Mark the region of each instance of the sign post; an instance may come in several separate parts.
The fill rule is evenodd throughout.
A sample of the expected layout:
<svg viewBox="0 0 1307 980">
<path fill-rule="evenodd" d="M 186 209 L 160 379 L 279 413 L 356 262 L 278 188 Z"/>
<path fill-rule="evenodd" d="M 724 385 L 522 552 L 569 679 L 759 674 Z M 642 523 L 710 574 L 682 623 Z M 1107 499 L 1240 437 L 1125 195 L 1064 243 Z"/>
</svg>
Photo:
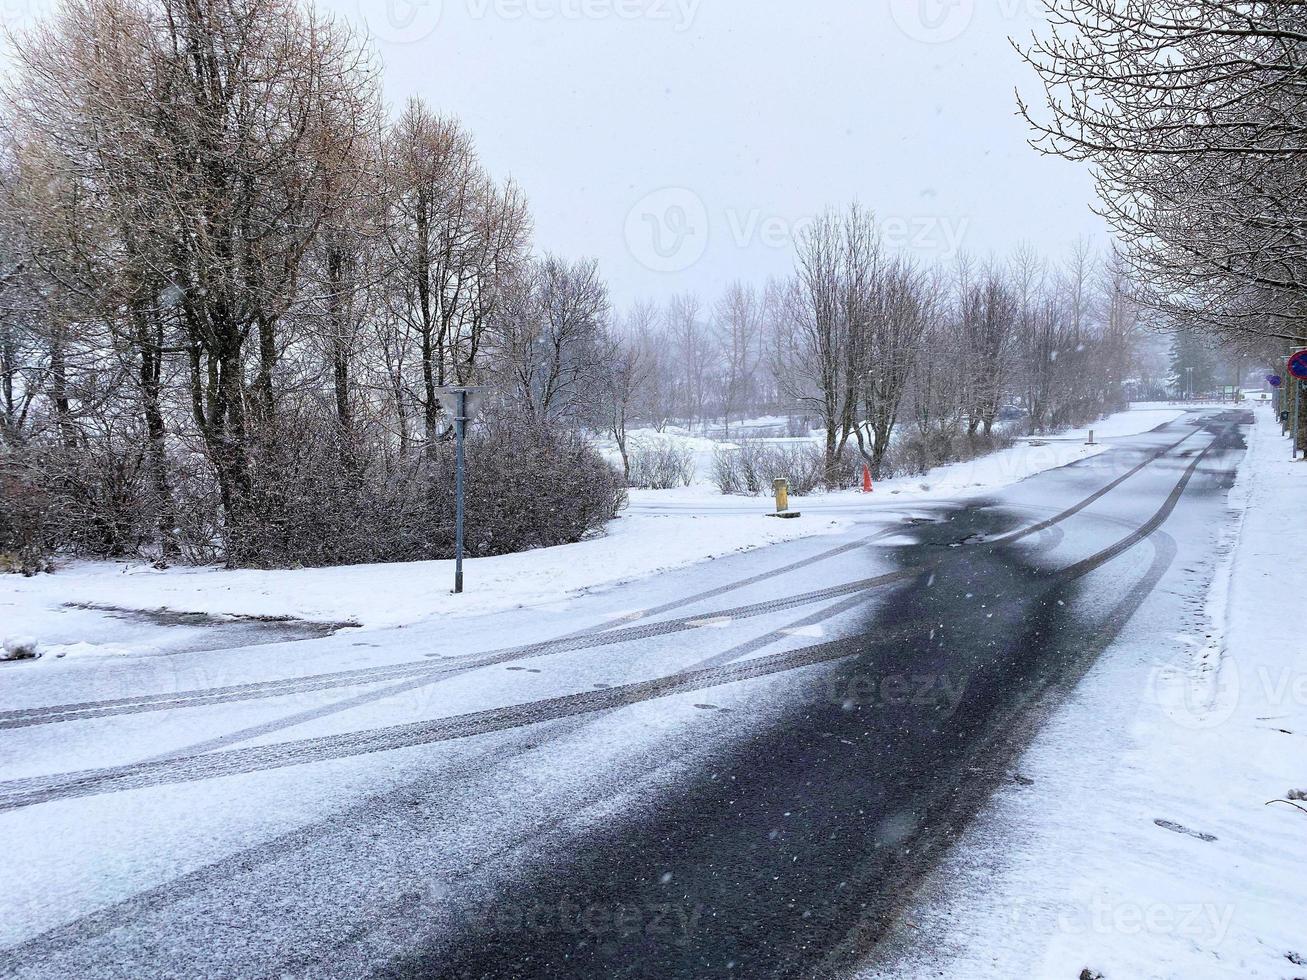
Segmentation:
<svg viewBox="0 0 1307 980">
<path fill-rule="evenodd" d="M 1303 413 L 1304 388 L 1307 384 L 1307 347 L 1295 351 L 1287 357 L 1286 368 L 1287 373 L 1293 380 L 1291 387 L 1293 393 L 1292 420 L 1293 458 L 1298 459 L 1298 452 L 1301 447 L 1301 417 Z M 1307 459 L 1307 451 L 1303 455 Z"/>
<path fill-rule="evenodd" d="M 480 393 L 486 390 L 485 386 L 453 386 L 439 389 L 440 397 L 451 396 L 454 401 L 453 427 L 455 439 L 455 576 L 453 593 L 460 595 L 463 591 L 464 524 L 465 504 L 465 439 L 467 423 L 473 419 Z"/>
</svg>

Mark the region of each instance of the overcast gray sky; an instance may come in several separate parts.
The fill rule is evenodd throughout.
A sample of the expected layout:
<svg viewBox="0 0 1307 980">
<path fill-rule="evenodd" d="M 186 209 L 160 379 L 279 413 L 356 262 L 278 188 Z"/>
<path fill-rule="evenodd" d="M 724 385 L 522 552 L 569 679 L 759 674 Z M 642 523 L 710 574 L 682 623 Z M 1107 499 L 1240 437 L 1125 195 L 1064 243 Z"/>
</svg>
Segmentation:
<svg viewBox="0 0 1307 980">
<path fill-rule="evenodd" d="M 491 172 L 516 178 L 531 199 L 539 248 L 598 258 L 618 303 L 693 289 L 709 300 L 732 278 L 760 282 L 792 268 L 792 235 L 813 212 L 856 198 L 878 214 L 891 241 L 938 260 L 961 248 L 978 255 L 1004 254 L 1023 240 L 1059 257 L 1082 235 L 1107 244 L 1102 223 L 1089 211 L 1093 188 L 1084 168 L 1039 156 L 1026 145 L 1024 124 L 1014 116 L 1013 88 L 1030 78 L 1005 38 L 1038 24 L 1038 0 L 612 0 L 321 0 L 320 5 L 368 26 L 386 66 L 386 95 L 393 111 L 413 92 L 466 121 Z M 31 19 L 53 0 L 0 0 L 6 21 Z"/>
</svg>

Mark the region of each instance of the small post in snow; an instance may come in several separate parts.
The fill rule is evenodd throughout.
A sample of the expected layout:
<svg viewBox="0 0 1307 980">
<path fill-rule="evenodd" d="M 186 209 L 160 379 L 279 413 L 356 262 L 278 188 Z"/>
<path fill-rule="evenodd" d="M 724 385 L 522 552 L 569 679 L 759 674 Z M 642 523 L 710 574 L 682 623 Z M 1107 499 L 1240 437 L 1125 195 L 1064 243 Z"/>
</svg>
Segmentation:
<svg viewBox="0 0 1307 980">
<path fill-rule="evenodd" d="M 1294 395 L 1292 411 L 1292 459 L 1297 461 L 1300 442 L 1299 431 L 1300 427 L 1301 409 L 1300 404 L 1303 394 L 1303 381 L 1298 381 L 1293 387 Z"/>
<path fill-rule="evenodd" d="M 789 510 L 788 489 L 788 479 L 778 478 L 774 480 L 774 488 L 776 511 L 771 516 L 784 519 L 796 519 L 802 515 L 798 512 Z"/>
<path fill-rule="evenodd" d="M 1088 435 L 1088 439 L 1086 445 L 1092 446 L 1095 445 L 1094 434 L 1094 430 L 1090 429 Z"/>
<path fill-rule="evenodd" d="M 1286 360 L 1286 373 L 1292 381 L 1293 400 L 1292 409 L 1292 427 L 1293 449 L 1292 458 L 1297 460 L 1299 448 L 1303 448 L 1300 431 L 1302 426 L 1303 406 L 1304 395 L 1307 395 L 1307 347 L 1296 349 Z M 1304 459 L 1307 459 L 1307 449 L 1304 449 Z"/>
</svg>

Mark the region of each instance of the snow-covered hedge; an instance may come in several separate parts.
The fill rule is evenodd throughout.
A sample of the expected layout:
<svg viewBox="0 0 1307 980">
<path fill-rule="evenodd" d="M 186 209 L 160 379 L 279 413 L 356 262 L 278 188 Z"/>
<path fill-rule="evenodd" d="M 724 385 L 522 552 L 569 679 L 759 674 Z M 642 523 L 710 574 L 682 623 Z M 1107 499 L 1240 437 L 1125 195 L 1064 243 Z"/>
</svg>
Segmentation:
<svg viewBox="0 0 1307 980">
<path fill-rule="evenodd" d="M 215 562 L 248 567 L 316 566 L 448 558 L 454 553 L 454 446 L 451 440 L 389 460 L 359 438 L 288 416 L 251 462 L 259 477 L 233 509 L 240 521 L 224 524 L 216 485 L 204 467 L 175 466 L 166 522 L 171 531 L 170 561 Z M 466 549 L 469 556 L 492 555 L 573 542 L 601 529 L 626 501 L 622 476 L 579 435 L 501 424 L 471 432 L 467 445 Z M 139 446 L 124 444 L 113 456 L 46 448 L 0 467 L 0 570 L 41 571 L 51 552 L 94 557 L 159 556 L 160 514 Z"/>
</svg>

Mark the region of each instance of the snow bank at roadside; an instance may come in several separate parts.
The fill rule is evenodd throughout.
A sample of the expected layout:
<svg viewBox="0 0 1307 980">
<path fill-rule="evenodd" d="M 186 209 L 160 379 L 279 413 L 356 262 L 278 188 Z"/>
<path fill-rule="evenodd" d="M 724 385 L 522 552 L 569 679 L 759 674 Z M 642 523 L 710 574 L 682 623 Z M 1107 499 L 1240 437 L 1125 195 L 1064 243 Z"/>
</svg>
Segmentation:
<svg viewBox="0 0 1307 980">
<path fill-rule="evenodd" d="M 1185 410 L 1169 408 L 1135 409 L 1112 414 L 1084 428 L 1063 431 L 1053 436 L 1024 438 L 1012 447 L 971 460 L 935 468 L 923 476 L 884 481 L 881 488 L 888 493 L 904 493 L 931 497 L 952 496 L 974 491 L 998 489 L 1021 481 L 1039 473 L 1105 452 L 1110 446 L 1102 444 L 1102 440 L 1129 436 L 1148 432 L 1184 416 Z M 1088 446 L 1087 441 L 1090 431 L 1094 433 L 1095 443 Z"/>
<path fill-rule="evenodd" d="M 81 562 L 64 567 L 52 575 L 0 578 L 0 619 L 6 632 L 40 635 L 51 610 L 69 602 L 142 610 L 165 609 L 221 615 L 288 616 L 322 622 L 354 621 L 369 627 L 395 626 L 435 616 L 469 615 L 562 601 L 576 594 L 648 576 L 704 560 L 814 534 L 832 533 L 844 526 L 836 521 L 780 521 L 767 518 L 760 507 L 756 514 L 673 517 L 631 514 L 614 521 L 604 537 L 564 546 L 465 562 L 466 593 L 452 596 L 453 561 L 382 564 L 294 570 L 156 569 L 144 563 Z"/>
<path fill-rule="evenodd" d="M 1152 430 L 1185 414 L 1185 409 L 1181 408 L 1139 404 L 1127 411 L 1115 413 L 1087 426 L 1058 434 L 1048 438 L 1084 440 L 1092 430 L 1096 439 L 1129 436 Z"/>
<path fill-rule="evenodd" d="M 1293 626 L 1307 590 L 1307 525 L 1300 519 L 1307 467 L 1289 461 L 1288 445 L 1268 410 L 1259 409 L 1246 460 L 1227 502 L 1240 516 L 1231 524 L 1197 624 L 1178 636 L 1143 637 L 1108 651 L 1038 737 L 1019 765 L 1033 783 L 999 792 L 928 884 L 897 941 L 905 955 L 893 968 L 858 974 L 866 977 L 993 976 L 1140 978 L 1297 977 L 1307 975 L 1307 932 L 1302 928 L 1303 870 L 1307 865 L 1307 814 L 1280 800 L 1307 789 L 1307 670 Z"/>
</svg>

